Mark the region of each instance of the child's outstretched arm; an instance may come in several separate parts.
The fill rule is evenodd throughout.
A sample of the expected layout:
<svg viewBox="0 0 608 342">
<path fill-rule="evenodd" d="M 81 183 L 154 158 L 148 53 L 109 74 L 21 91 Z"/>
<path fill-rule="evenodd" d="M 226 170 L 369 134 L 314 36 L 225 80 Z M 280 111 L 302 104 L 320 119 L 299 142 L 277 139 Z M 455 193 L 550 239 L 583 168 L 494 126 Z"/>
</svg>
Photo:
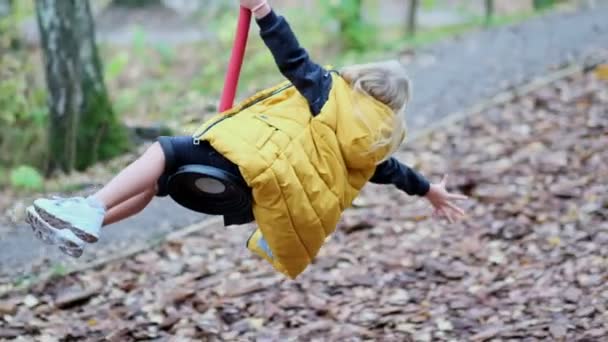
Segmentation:
<svg viewBox="0 0 608 342">
<path fill-rule="evenodd" d="M 456 217 L 465 215 L 464 211 L 453 203 L 454 200 L 460 200 L 467 199 L 467 196 L 449 193 L 445 188 L 447 176 L 439 183 L 435 184 L 430 182 L 423 176 L 392 157 L 377 166 L 376 170 L 369 182 L 380 184 L 392 184 L 409 195 L 425 197 L 435 209 L 435 215 L 445 216 L 452 223 Z"/>
<path fill-rule="evenodd" d="M 371 182 L 379 184 L 392 184 L 409 195 L 425 196 L 428 192 L 430 188 L 430 182 L 423 176 L 407 166 L 398 161 L 396 158 L 391 157 L 377 166 L 374 174 L 370 180 Z"/>
<path fill-rule="evenodd" d="M 240 0 L 241 5 L 252 10 L 260 29 L 260 35 L 271 52 L 280 71 L 296 88 L 307 100 L 313 115 L 317 115 L 327 100 L 331 89 L 331 78 L 327 70 L 312 61 L 305 49 L 301 47 L 295 35 L 284 17 L 276 15 L 266 0 Z"/>
</svg>

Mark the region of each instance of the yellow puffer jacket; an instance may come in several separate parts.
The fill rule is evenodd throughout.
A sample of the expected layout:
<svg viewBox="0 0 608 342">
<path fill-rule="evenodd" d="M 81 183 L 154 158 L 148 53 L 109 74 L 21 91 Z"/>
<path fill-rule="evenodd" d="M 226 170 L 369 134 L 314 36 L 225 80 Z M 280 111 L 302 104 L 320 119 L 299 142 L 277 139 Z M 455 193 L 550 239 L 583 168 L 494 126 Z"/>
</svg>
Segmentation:
<svg viewBox="0 0 608 342">
<path fill-rule="evenodd" d="M 387 149 L 378 149 L 372 152 L 372 145 L 381 132 L 391 131 L 393 113 L 390 108 L 369 96 L 353 91 L 343 78 L 332 72 L 333 83 L 329 98 L 318 116 L 312 117 L 307 101 L 287 82 L 257 94 L 230 110 L 220 114 L 203 124 L 194 134 L 196 138 L 208 141 L 213 147 L 238 166 L 247 184 L 252 188 L 254 216 L 259 227 L 248 241 L 248 248 L 268 261 L 279 271 L 294 279 L 311 263 L 327 237 L 334 231 L 342 213 L 351 203 L 374 173 L 376 164 L 386 157 Z"/>
</svg>

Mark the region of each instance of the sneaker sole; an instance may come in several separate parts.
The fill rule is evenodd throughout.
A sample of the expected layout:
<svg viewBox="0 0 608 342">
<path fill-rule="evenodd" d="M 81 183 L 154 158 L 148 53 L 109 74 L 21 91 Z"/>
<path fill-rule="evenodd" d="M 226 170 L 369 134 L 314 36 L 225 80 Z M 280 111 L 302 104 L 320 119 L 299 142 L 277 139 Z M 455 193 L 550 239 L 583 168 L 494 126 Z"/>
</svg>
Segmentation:
<svg viewBox="0 0 608 342">
<path fill-rule="evenodd" d="M 27 210 L 25 222 L 29 224 L 36 238 L 37 238 L 46 244 L 51 245 L 57 244 L 54 238 L 45 227 L 39 227 L 43 224 L 39 220 L 41 219 L 34 214 L 29 212 L 29 210 Z"/>
<path fill-rule="evenodd" d="M 83 251 L 83 247 L 77 244 L 72 241 L 59 237 L 53 227 L 52 227 L 40 217 L 36 211 L 27 210 L 26 215 L 26 220 L 31 226 L 36 237 L 48 244 L 58 244 L 61 251 L 72 256 L 76 255 L 80 256 Z"/>
<path fill-rule="evenodd" d="M 67 222 L 57 218 L 42 208 L 39 207 L 34 204 L 34 207 L 39 216 L 50 225 L 56 229 L 68 229 L 72 231 L 77 237 L 84 241 L 88 243 L 94 243 L 98 241 L 98 237 L 87 232 L 79 228 L 74 226 Z"/>
</svg>

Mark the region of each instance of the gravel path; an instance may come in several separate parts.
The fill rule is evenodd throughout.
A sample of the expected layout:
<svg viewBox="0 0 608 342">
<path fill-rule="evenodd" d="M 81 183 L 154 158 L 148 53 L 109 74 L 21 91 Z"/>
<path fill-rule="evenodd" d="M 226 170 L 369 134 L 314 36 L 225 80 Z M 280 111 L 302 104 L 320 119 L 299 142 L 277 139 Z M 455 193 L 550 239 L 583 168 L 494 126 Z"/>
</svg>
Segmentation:
<svg viewBox="0 0 608 342">
<path fill-rule="evenodd" d="M 414 86 L 414 96 L 409 112 L 410 127 L 414 129 L 422 127 L 450 113 L 467 109 L 483 99 L 524 82 L 546 74 L 550 69 L 578 61 L 594 54 L 599 49 L 608 47 L 608 6 L 604 5 L 593 9 L 571 13 L 554 14 L 517 25 L 498 28 L 491 30 L 470 34 L 458 39 L 447 41 L 418 52 L 418 57 L 409 67 Z"/>
<path fill-rule="evenodd" d="M 514 26 L 470 34 L 458 39 L 444 42 L 418 52 L 409 67 L 414 84 L 414 99 L 409 111 L 409 127 L 414 131 L 454 112 L 463 110 L 486 98 L 512 86 L 545 74 L 553 68 L 591 56 L 599 49 L 608 47 L 608 6 L 602 6 L 593 9 L 570 13 L 553 14 Z M 24 275 L 38 273 L 57 263 L 83 264 L 131 246 L 158 238 L 164 234 L 201 220 L 203 216 L 179 207 L 169 200 L 155 200 L 151 206 L 138 216 L 108 229 L 101 246 L 85 252 L 82 258 L 75 262 L 66 258 L 54 249 L 32 241 L 32 236 L 27 226 L 19 225 L 0 240 L 2 255 L 0 262 L 0 285 Z"/>
<path fill-rule="evenodd" d="M 30 227 L 22 223 L 10 230 L 0 238 L 0 250 L 2 254 L 0 261 L 0 294 L 3 290 L 3 284 L 10 283 L 23 277 L 38 276 L 45 273 L 55 267 L 58 271 L 65 268 L 79 267 L 116 253 L 158 240 L 168 233 L 202 220 L 204 216 L 179 206 L 169 199 L 156 199 L 141 214 L 133 218 L 114 225 L 109 229 L 105 230 L 103 237 L 98 244 L 86 250 L 82 257 L 78 259 L 72 259 L 59 252 L 55 246 L 48 246 L 34 239 Z"/>
</svg>

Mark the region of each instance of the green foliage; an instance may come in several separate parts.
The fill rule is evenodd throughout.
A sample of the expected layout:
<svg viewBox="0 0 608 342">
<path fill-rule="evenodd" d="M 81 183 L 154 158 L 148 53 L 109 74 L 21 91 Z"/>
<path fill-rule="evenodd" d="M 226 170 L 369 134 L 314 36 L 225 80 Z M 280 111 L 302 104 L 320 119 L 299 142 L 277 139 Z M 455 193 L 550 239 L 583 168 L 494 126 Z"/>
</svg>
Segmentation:
<svg viewBox="0 0 608 342">
<path fill-rule="evenodd" d="M 133 39 L 132 43 L 134 48 L 134 50 L 137 56 L 142 59 L 146 57 L 147 48 L 147 44 L 146 43 L 147 37 L 146 33 L 143 28 L 139 27 L 141 26 L 136 26 L 134 29 L 133 35 Z"/>
<path fill-rule="evenodd" d="M 115 97 L 113 102 L 114 108 L 117 113 L 126 113 L 130 112 L 137 103 L 138 94 L 137 89 L 130 88 L 121 90 L 119 94 Z"/>
<path fill-rule="evenodd" d="M 23 164 L 29 164 L 40 168 L 44 166 L 46 158 L 46 125 L 48 118 L 48 110 L 46 104 L 45 90 L 32 79 L 32 66 L 28 61 L 26 56 L 20 52 L 15 52 L 0 56 L 0 77 L 3 81 L 0 84 L 0 130 L 0 164 L 8 166 Z"/>
<path fill-rule="evenodd" d="M 217 36 L 216 45 L 205 44 L 201 49 L 200 54 L 212 57 L 203 63 L 200 72 L 192 79 L 192 88 L 204 94 L 219 97 L 223 88 L 225 76 L 234 40 L 237 18 L 235 12 L 231 11 L 223 14 L 214 21 L 213 29 Z M 255 31 L 251 30 L 245 58 L 239 80 L 239 95 L 246 96 L 254 90 L 258 90 L 261 84 L 268 85 L 270 79 L 278 79 L 279 75 L 271 55 L 261 41 L 255 37 Z M 213 48 L 213 53 L 208 52 Z"/>
<path fill-rule="evenodd" d="M 41 185 L 41 179 L 39 173 L 31 167 L 27 168 L 18 168 L 9 173 L 10 168 L 16 165 L 31 165 L 38 168 L 42 168 L 46 160 L 46 125 L 48 117 L 45 92 L 43 86 L 36 82 L 34 64 L 30 62 L 27 52 L 20 49 L 18 42 L 18 22 L 31 10 L 26 1 L 13 1 L 13 7 L 10 15 L 0 18 L 0 164 L 2 168 L 0 172 L 0 187 L 11 183 L 23 189 L 38 189 Z"/>
<path fill-rule="evenodd" d="M 9 13 L 0 13 L 0 55 L 6 50 L 16 48 L 18 43 L 17 38 L 17 25 L 19 18 L 20 6 L 16 4 L 9 4 Z"/>
<path fill-rule="evenodd" d="M 551 7 L 557 3 L 557 1 L 555 0 L 534 0 L 533 3 L 535 9 L 540 10 L 546 9 Z"/>
<path fill-rule="evenodd" d="M 436 0 L 422 0 L 421 3 L 421 7 L 424 9 L 432 9 L 436 7 L 438 1 Z M 410 0 L 405 0 L 408 1 L 412 1 Z"/>
<path fill-rule="evenodd" d="M 17 189 L 31 191 L 38 191 L 43 189 L 44 185 L 44 180 L 41 174 L 34 168 L 30 166 L 22 165 L 12 170 L 10 174 L 10 182 L 11 186 Z"/>
<path fill-rule="evenodd" d="M 9 180 L 8 174 L 8 170 L 5 168 L 1 166 L 0 167 L 0 188 L 1 188 L 7 185 Z"/>
<path fill-rule="evenodd" d="M 171 65 L 173 62 L 175 58 L 175 50 L 171 47 L 169 45 L 162 43 L 160 43 L 155 45 L 155 49 L 158 54 L 159 54 L 161 58 L 161 62 L 163 67 L 167 67 Z"/>
<path fill-rule="evenodd" d="M 116 79 L 121 75 L 122 75 L 129 62 L 130 58 L 129 53 L 125 51 L 121 51 L 113 57 L 106 63 L 105 68 L 105 74 L 104 76 L 105 80 L 112 81 Z"/>
<path fill-rule="evenodd" d="M 322 12 L 326 14 L 325 19 L 329 21 L 335 20 L 338 22 L 340 39 L 345 50 L 350 50 L 363 51 L 372 47 L 369 45 L 372 44 L 377 33 L 376 27 L 364 21 L 362 17 L 362 0 L 319 0 L 320 7 L 322 8 Z"/>
<path fill-rule="evenodd" d="M 18 44 L 17 38 L 18 38 L 17 32 L 19 24 L 22 20 L 32 15 L 34 10 L 34 1 L 18 0 L 10 0 L 10 14 L 5 16 L 0 16 L 0 52 L 5 48 L 9 47 L 16 48 Z"/>
<path fill-rule="evenodd" d="M 141 7 L 155 5 L 161 4 L 161 0 L 112 0 L 112 4 L 117 6 L 132 7 Z"/>
</svg>

